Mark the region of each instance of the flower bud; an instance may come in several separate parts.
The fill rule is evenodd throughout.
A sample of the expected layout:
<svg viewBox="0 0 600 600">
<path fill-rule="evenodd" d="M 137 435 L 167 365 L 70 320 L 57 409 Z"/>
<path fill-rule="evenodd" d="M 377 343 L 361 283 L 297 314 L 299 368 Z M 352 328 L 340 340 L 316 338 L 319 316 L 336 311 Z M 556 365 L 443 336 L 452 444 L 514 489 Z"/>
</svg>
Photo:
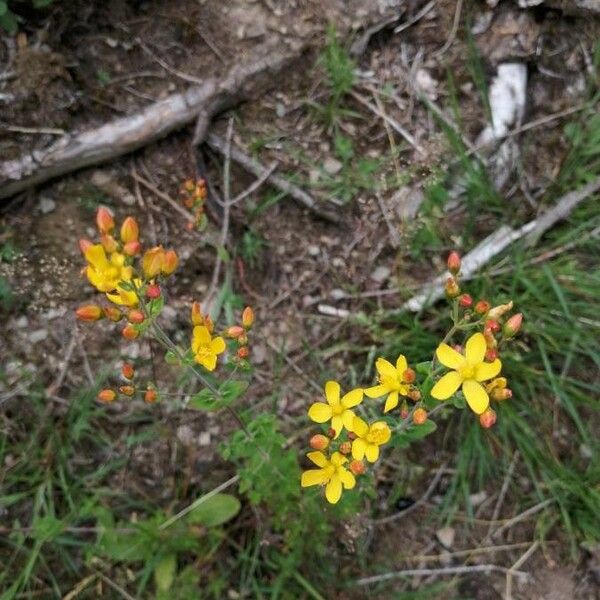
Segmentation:
<svg viewBox="0 0 600 600">
<path fill-rule="evenodd" d="M 112 236 L 107 234 L 102 234 L 100 240 L 103 247 L 106 252 L 110 254 L 116 252 L 118 248 L 118 245 L 116 241 Z"/>
<path fill-rule="evenodd" d="M 417 389 L 413 389 L 408 392 L 408 396 L 412 401 L 416 402 L 420 400 L 422 396 L 421 392 Z"/>
<path fill-rule="evenodd" d="M 425 409 L 421 408 L 417 408 L 413 413 L 413 422 L 417 425 L 421 425 L 426 422 L 426 421 L 428 417 L 427 412 Z"/>
<path fill-rule="evenodd" d="M 348 439 L 352 441 L 356 439 L 357 439 L 358 436 L 353 432 L 348 432 Z"/>
<path fill-rule="evenodd" d="M 114 390 L 108 389 L 103 389 L 98 393 L 97 398 L 100 402 L 106 403 L 110 403 L 114 401 L 116 398 L 116 393 Z"/>
<path fill-rule="evenodd" d="M 76 310 L 76 315 L 79 320 L 86 322 L 94 322 L 99 320 L 103 318 L 103 313 L 101 307 L 97 305 L 90 304 L 88 305 L 84 305 L 80 307 Z"/>
<path fill-rule="evenodd" d="M 141 251 L 141 245 L 139 241 L 132 241 L 127 243 L 123 247 L 123 253 L 128 256 L 134 256 L 138 255 Z"/>
<path fill-rule="evenodd" d="M 340 453 L 344 454 L 345 455 L 350 454 L 350 453 L 352 449 L 352 445 L 350 441 L 347 441 L 340 444 L 339 449 Z"/>
<path fill-rule="evenodd" d="M 123 394 L 130 397 L 134 395 L 135 393 L 135 387 L 131 385 L 125 385 L 119 387 L 119 391 Z"/>
<path fill-rule="evenodd" d="M 118 322 L 122 317 L 123 315 L 120 309 L 116 306 L 110 305 L 103 308 L 104 315 L 110 320 L 114 322 Z"/>
<path fill-rule="evenodd" d="M 404 401 L 401 406 L 400 411 L 400 415 L 402 419 L 404 419 L 408 418 L 409 414 L 409 410 L 408 405 L 406 401 Z"/>
<path fill-rule="evenodd" d="M 144 400 L 147 404 L 151 404 L 155 402 L 156 402 L 158 396 L 156 390 L 152 389 L 147 389 L 144 395 Z"/>
<path fill-rule="evenodd" d="M 160 297 L 161 295 L 161 291 L 160 287 L 156 284 L 152 284 L 148 286 L 146 290 L 146 294 L 147 298 L 152 299 L 156 299 Z"/>
<path fill-rule="evenodd" d="M 491 306 L 489 302 L 485 300 L 479 300 L 475 305 L 474 310 L 475 308 L 475 312 L 481 315 L 485 314 L 490 310 Z"/>
<path fill-rule="evenodd" d="M 201 310 L 201 306 L 199 302 L 193 301 L 191 309 L 191 321 L 194 326 L 199 326 L 204 324 L 203 316 Z"/>
<path fill-rule="evenodd" d="M 445 287 L 445 292 L 446 296 L 450 299 L 457 297 L 460 293 L 460 288 L 455 278 L 453 277 L 449 277 L 446 282 Z"/>
<path fill-rule="evenodd" d="M 518 333 L 521 328 L 523 320 L 523 316 L 522 313 L 517 313 L 509 318 L 504 325 L 503 333 L 506 338 L 512 338 Z"/>
<path fill-rule="evenodd" d="M 416 375 L 415 371 L 411 368 L 408 368 L 403 372 L 402 377 L 402 381 L 405 383 L 412 383 L 416 380 Z"/>
<path fill-rule="evenodd" d="M 120 231 L 121 241 L 125 244 L 132 242 L 137 242 L 139 237 L 139 229 L 138 225 L 136 221 L 133 217 L 129 216 L 123 221 Z"/>
<path fill-rule="evenodd" d="M 169 250 L 164 252 L 161 269 L 163 275 L 167 276 L 173 273 L 177 269 L 179 258 L 174 250 Z"/>
<path fill-rule="evenodd" d="M 349 465 L 349 467 L 352 473 L 357 476 L 360 475 L 365 474 L 363 473 L 367 470 L 363 462 L 358 460 L 352 460 Z"/>
<path fill-rule="evenodd" d="M 511 300 L 509 303 L 501 305 L 496 306 L 490 309 L 488 313 L 488 318 L 497 320 L 513 308 L 513 303 Z"/>
<path fill-rule="evenodd" d="M 329 428 L 327 434 L 328 437 L 331 438 L 335 438 L 336 434 L 336 433 L 335 429 L 331 428 Z"/>
<path fill-rule="evenodd" d="M 245 333 L 243 328 L 241 326 L 236 325 L 232 326 L 231 326 L 226 330 L 225 335 L 230 338 L 235 339 L 239 338 L 241 336 Z"/>
<path fill-rule="evenodd" d="M 214 324 L 212 320 L 209 316 L 205 316 L 204 319 L 204 324 L 212 335 L 213 332 L 214 330 Z"/>
<path fill-rule="evenodd" d="M 248 330 L 252 327 L 255 318 L 253 309 L 249 306 L 244 308 L 242 315 L 242 324 L 245 329 Z"/>
<path fill-rule="evenodd" d="M 483 428 L 488 429 L 492 427 L 496 423 L 497 417 L 496 413 L 493 409 L 489 408 L 479 415 L 479 419 L 480 423 Z"/>
<path fill-rule="evenodd" d="M 497 359 L 499 355 L 497 349 L 495 348 L 488 348 L 486 351 L 485 356 L 485 360 L 489 362 L 492 362 Z"/>
<path fill-rule="evenodd" d="M 329 439 L 324 435 L 320 434 L 316 434 L 310 438 L 309 444 L 312 449 L 317 450 L 322 450 L 326 449 L 329 445 Z"/>
<path fill-rule="evenodd" d="M 123 328 L 122 333 L 123 337 L 128 340 L 130 341 L 135 339 L 139 336 L 139 332 L 137 330 L 133 325 L 129 324 Z"/>
<path fill-rule="evenodd" d="M 456 251 L 452 251 L 449 255 L 447 261 L 447 265 L 449 272 L 455 275 L 460 271 L 461 263 L 461 259 L 459 255 Z"/>
<path fill-rule="evenodd" d="M 133 365 L 130 363 L 124 363 L 121 369 L 121 372 L 124 378 L 130 380 L 134 378 L 135 372 Z"/>
<path fill-rule="evenodd" d="M 237 351 L 237 356 L 242 359 L 247 359 L 249 355 L 249 350 L 248 346 L 241 346 Z"/>
<path fill-rule="evenodd" d="M 83 238 L 78 242 L 81 253 L 85 255 L 86 251 L 93 245 L 93 243 L 87 239 Z"/>
<path fill-rule="evenodd" d="M 142 269 L 147 279 L 151 279 L 157 276 L 161 271 L 163 265 L 164 249 L 160 246 L 156 246 L 146 251 L 143 256 L 142 261 Z"/>
<path fill-rule="evenodd" d="M 473 301 L 472 297 L 468 294 L 461 294 L 459 298 L 459 305 L 464 308 L 469 308 L 473 305 Z"/>
<path fill-rule="evenodd" d="M 484 326 L 485 329 L 493 333 L 500 331 L 501 328 L 499 322 L 494 319 L 490 319 L 488 318 L 485 323 Z M 489 314 L 488 312 L 488 316 L 489 318 Z"/>
<path fill-rule="evenodd" d="M 136 324 L 140 324 L 144 322 L 145 318 L 145 317 L 144 313 L 140 310 L 136 309 L 133 309 L 128 312 L 127 319 L 130 323 Z"/>
<path fill-rule="evenodd" d="M 506 400 L 512 398 L 512 391 L 508 388 L 496 388 L 490 391 L 490 397 L 496 401 L 501 401 Z"/>
<path fill-rule="evenodd" d="M 98 229 L 101 234 L 108 234 L 113 230 L 115 225 L 113 217 L 111 213 L 107 208 L 103 207 L 99 207 L 96 214 L 96 222 Z"/>
</svg>

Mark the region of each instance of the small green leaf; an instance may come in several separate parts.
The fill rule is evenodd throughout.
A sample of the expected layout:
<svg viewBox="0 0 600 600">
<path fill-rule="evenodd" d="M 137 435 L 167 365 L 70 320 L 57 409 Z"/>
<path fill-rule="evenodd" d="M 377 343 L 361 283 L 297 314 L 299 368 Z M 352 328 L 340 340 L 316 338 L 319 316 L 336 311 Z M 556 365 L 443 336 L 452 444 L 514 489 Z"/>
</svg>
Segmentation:
<svg viewBox="0 0 600 600">
<path fill-rule="evenodd" d="M 177 570 L 177 558 L 176 554 L 168 554 L 162 558 L 154 568 L 154 580 L 158 592 L 165 592 L 170 590 L 175 578 Z"/>
<path fill-rule="evenodd" d="M 205 388 L 191 398 L 188 404 L 189 408 L 206 411 L 211 411 L 216 410 L 220 407 L 217 399 L 213 393 L 207 388 Z"/>
<path fill-rule="evenodd" d="M 238 398 L 245 392 L 249 385 L 248 381 L 238 380 L 230 380 L 222 384 L 219 390 L 223 398 L 223 405 L 228 405 L 235 401 Z"/>
<path fill-rule="evenodd" d="M 164 297 L 161 295 L 160 297 L 152 300 L 149 304 L 149 311 L 152 318 L 154 318 L 159 315 L 162 310 L 164 306 Z"/>
<path fill-rule="evenodd" d="M 33 535 L 37 540 L 46 542 L 51 541 L 63 532 L 64 526 L 63 522 L 52 516 L 46 516 L 35 520 Z"/>
<path fill-rule="evenodd" d="M 175 365 L 179 363 L 179 359 L 178 358 L 174 352 L 169 350 L 165 354 L 165 362 L 167 362 L 167 364 Z"/>
<path fill-rule="evenodd" d="M 466 402 L 464 398 L 461 393 L 461 395 L 454 395 L 451 399 L 452 404 L 458 409 L 462 409 L 466 408 Z"/>
<path fill-rule="evenodd" d="M 240 502 L 234 495 L 218 493 L 211 497 L 191 511 L 186 518 L 189 523 L 200 524 L 206 527 L 214 527 L 222 524 L 232 519 L 239 513 L 241 506 Z"/>
<path fill-rule="evenodd" d="M 431 369 L 432 363 L 432 361 L 427 361 L 416 364 L 415 369 L 417 373 L 424 375 L 428 375 Z"/>
<path fill-rule="evenodd" d="M 226 263 L 230 261 L 230 255 L 226 248 L 223 246 L 218 246 L 217 249 L 217 253 L 219 257 L 222 261 Z"/>
<path fill-rule="evenodd" d="M 7 11 L 7 5 L 5 1 L 1 0 L 0 1 L 0 17 L 4 15 Z"/>
</svg>

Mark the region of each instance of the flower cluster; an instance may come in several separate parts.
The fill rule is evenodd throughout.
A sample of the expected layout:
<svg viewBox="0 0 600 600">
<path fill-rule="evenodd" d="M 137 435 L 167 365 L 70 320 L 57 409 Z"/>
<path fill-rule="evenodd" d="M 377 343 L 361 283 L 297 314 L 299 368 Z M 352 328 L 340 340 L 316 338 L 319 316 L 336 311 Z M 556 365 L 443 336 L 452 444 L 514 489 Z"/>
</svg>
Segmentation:
<svg viewBox="0 0 600 600">
<path fill-rule="evenodd" d="M 451 304 L 453 326 L 436 349 L 433 360 L 418 364 L 414 369 L 410 367 L 405 356 L 400 353 L 394 364 L 382 357 L 376 359 L 377 384 L 368 387 L 354 389 L 342 395 L 340 385 L 334 381 L 328 381 L 325 386 L 324 400 L 313 403 L 308 410 L 308 416 L 314 422 L 325 425 L 324 432 L 313 436 L 309 442 L 314 451 L 307 454 L 308 459 L 319 468 L 303 472 L 301 486 L 325 485 L 325 497 L 332 505 L 338 502 L 344 489 L 352 489 L 356 483 L 356 476 L 366 472 L 365 460 L 371 464 L 378 460 L 381 446 L 391 441 L 392 433 L 423 426 L 432 414 L 442 407 L 439 401 L 452 400 L 452 405 L 458 408 L 468 406 L 478 416 L 482 428 L 492 427 L 496 421 L 497 414 L 490 406 L 490 401 L 499 402 L 513 397 L 506 378 L 499 376 L 503 366 L 499 354 L 504 345 L 512 339 L 521 328 L 523 318 L 521 313 L 508 316 L 513 307 L 512 302 L 493 307 L 485 298 L 476 302 L 467 294 L 461 294 L 459 279 L 461 264 L 460 256 L 453 251 L 448 258 L 449 277 L 444 289 Z M 384 418 L 370 423 L 362 417 L 374 411 L 362 403 L 364 397 L 383 400 Z M 448 344 L 452 337 L 461 334 L 466 337 L 464 346 Z M 392 412 L 400 405 L 398 420 Z M 355 414 L 360 409 L 363 416 Z"/>
<path fill-rule="evenodd" d="M 201 178 L 194 180 L 190 179 L 185 181 L 180 190 L 184 206 L 192 211 L 193 219 L 188 225 L 189 229 L 194 229 L 201 231 L 206 227 L 207 221 L 205 211 L 205 204 L 207 197 L 207 189 L 205 180 Z"/>
</svg>

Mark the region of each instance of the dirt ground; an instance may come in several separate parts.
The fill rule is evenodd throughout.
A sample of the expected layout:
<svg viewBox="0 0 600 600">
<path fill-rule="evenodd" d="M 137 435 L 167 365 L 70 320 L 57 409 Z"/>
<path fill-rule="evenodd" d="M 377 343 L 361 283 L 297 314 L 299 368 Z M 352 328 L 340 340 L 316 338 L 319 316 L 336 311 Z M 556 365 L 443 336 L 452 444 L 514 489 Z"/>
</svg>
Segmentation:
<svg viewBox="0 0 600 600">
<path fill-rule="evenodd" d="M 407 243 L 421 192 L 453 159 L 422 97 L 439 107 L 449 104 L 448 72 L 457 88 L 464 135 L 473 143 L 485 124 L 478 92 L 467 67 L 468 43 L 452 24 L 467 16 L 488 82 L 501 62 L 516 61 L 526 64 L 529 79 L 525 122 L 531 122 L 570 109 L 583 101 L 593 46 L 600 31 L 598 20 L 570 17 L 542 6 L 525 10 L 507 0 L 492 9 L 482 2 L 437 1 L 422 15 L 426 2 L 396 0 L 319 2 L 307 0 L 131 2 L 112 0 L 108 2 L 53 2 L 47 9 L 30 11 L 18 37 L 3 36 L 0 46 L 0 155 L 4 161 L 53 142 L 62 132 L 86 129 L 133 112 L 189 85 L 186 75 L 200 78 L 224 72 L 226 67 L 269 45 L 292 48 L 304 42 L 308 48 L 263 96 L 235 107 L 233 142 L 268 165 L 277 160 L 277 172 L 291 176 L 339 217 L 340 223 L 328 223 L 287 197 L 263 208 L 264 197 L 275 192 L 262 187 L 233 209 L 229 248 L 238 248 L 248 231 L 263 242 L 256 260 L 234 260 L 232 289 L 255 307 L 261 332 L 252 350 L 256 372 L 248 403 L 281 392 L 276 406 L 284 421 L 301 414 L 316 392 L 311 386 L 324 368 L 341 371 L 374 342 L 366 331 L 357 332 L 340 315 L 392 308 L 440 269 L 447 248 L 437 248 L 425 258 L 412 256 Z M 187 229 L 185 220 L 158 195 L 135 181 L 134 174 L 140 174 L 162 193 L 177 200 L 181 181 L 196 175 L 198 166 L 189 149 L 193 125 L 122 159 L 68 175 L 2 202 L 0 217 L 0 275 L 12 290 L 1 306 L 0 357 L 7 375 L 0 392 L 21 388 L 20 397 L 33 386 L 47 389 L 49 413 L 61 414 L 70 395 L 106 366 L 120 364 L 114 330 L 85 327 L 75 321 L 73 309 L 94 295 L 80 273 L 79 237 L 91 236 L 92 214 L 98 204 L 110 205 L 119 219 L 132 213 L 140 220 L 146 240 L 174 245 L 181 257 L 180 275 L 170 288 L 164 326 L 178 339 L 185 335 L 190 302 L 207 294 L 213 272 L 214 250 L 207 241 L 217 238 L 221 223 L 217 209 L 209 210 L 209 228 L 203 236 Z M 193 415 L 161 406 L 157 408 L 169 433 L 161 440 L 113 450 L 130 454 L 127 468 L 115 483 L 134 493 L 168 499 L 177 470 L 172 453 L 185 456 L 191 486 L 208 477 L 218 483 L 227 471 L 215 448 L 220 434 L 232 426 L 223 415 Z M 358 184 L 331 188 L 327 179 L 341 171 L 330 131 L 310 107 L 327 93 L 324 72 L 317 60 L 325 43 L 328 24 L 333 22 L 347 47 L 359 40 L 369 26 L 390 21 L 357 50 L 358 96 L 346 100 L 354 114 L 342 120 L 343 132 L 355 141 L 354 153 L 380 162 L 380 179 L 404 173 L 404 185 L 376 197 Z M 538 199 L 551 184 L 565 156 L 559 117 L 540 126 L 536 144 L 521 148 L 526 189 L 509 180 L 501 190 L 516 223 L 526 221 L 539 211 Z M 544 600 L 600 597 L 600 591 L 584 565 L 564 564 L 562 549 L 550 544 L 523 566 L 533 579 L 514 582 L 513 597 Z M 402 539 L 401 557 L 446 552 L 432 526 L 418 518 L 388 529 L 376 542 L 374 555 L 398 552 L 398 538 Z M 505 597 L 505 574 L 482 577 L 472 573 L 461 580 L 456 597 L 488 599 Z M 204 146 L 205 176 L 216 190 L 222 190 L 223 157 Z M 452 550 L 471 548 L 488 525 L 456 525 Z M 413 145 L 396 136 L 397 158 L 389 159 L 391 124 L 376 113 L 381 111 L 411 134 Z M 233 194 L 241 193 L 253 178 L 233 164 Z M 459 205 L 447 213 L 447 230 L 459 229 L 466 216 Z M 136 408 L 122 405 L 108 408 L 116 422 L 125 422 Z M 493 218 L 477 221 L 474 234 L 480 239 L 497 227 Z M 151 359 L 149 346 L 132 342 L 127 355 Z M 531 539 L 531 523 L 518 528 L 509 543 Z M 214 120 L 210 129 L 224 136 L 230 112 Z M 499 563 L 510 567 L 525 550 L 508 551 Z M 413 497 L 424 494 L 429 479 L 415 477 Z M 485 490 L 477 514 L 488 515 L 491 500 Z M 391 90 L 384 106 L 373 88 Z M 433 455 L 426 466 L 434 471 L 444 457 Z M 435 504 L 444 490 L 444 479 L 428 502 Z M 9 417 L 18 408 L 14 401 L 3 407 Z M 325 348 L 331 349 L 316 361 L 313 354 Z M 333 339 L 348 341 L 332 347 Z"/>
</svg>

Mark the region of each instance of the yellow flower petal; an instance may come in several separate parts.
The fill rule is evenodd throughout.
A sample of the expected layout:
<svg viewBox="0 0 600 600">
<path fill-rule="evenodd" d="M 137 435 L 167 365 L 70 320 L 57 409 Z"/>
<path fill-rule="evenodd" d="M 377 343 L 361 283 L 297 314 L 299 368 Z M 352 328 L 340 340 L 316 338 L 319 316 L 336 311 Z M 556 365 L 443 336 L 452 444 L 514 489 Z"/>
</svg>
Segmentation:
<svg viewBox="0 0 600 600">
<path fill-rule="evenodd" d="M 331 463 L 336 466 L 340 466 L 346 463 L 349 460 L 342 453 L 338 452 L 334 452 L 331 457 Z"/>
<path fill-rule="evenodd" d="M 388 396 L 385 403 L 384 408 L 384 414 L 394 409 L 398 405 L 399 399 L 399 395 L 397 391 L 392 391 Z"/>
<path fill-rule="evenodd" d="M 326 487 L 326 497 L 328 501 L 332 504 L 336 504 L 339 500 L 341 496 L 342 492 L 342 484 L 339 475 L 335 474 L 328 483 Z"/>
<path fill-rule="evenodd" d="M 87 261 L 96 268 L 103 269 L 107 268 L 109 266 L 109 262 L 106 256 L 105 250 L 101 244 L 96 244 L 91 246 L 86 250 L 84 255 Z"/>
<path fill-rule="evenodd" d="M 193 330 L 193 341 L 192 346 L 194 351 L 196 352 L 198 347 L 203 346 L 208 346 L 211 341 L 211 336 L 209 331 L 207 327 L 203 326 L 196 326 Z"/>
<path fill-rule="evenodd" d="M 482 333 L 476 333 L 467 340 L 465 347 L 465 355 L 467 360 L 470 365 L 474 366 L 483 361 L 484 359 L 487 348 L 485 338 Z"/>
<path fill-rule="evenodd" d="M 396 362 L 396 367 L 397 373 L 400 377 L 408 368 L 408 364 L 406 359 L 404 355 L 400 354 L 402 355 L 399 355 Z"/>
<path fill-rule="evenodd" d="M 353 423 L 355 416 L 354 412 L 352 410 L 346 409 L 342 414 L 342 419 L 343 425 L 348 431 L 352 431 Z"/>
<path fill-rule="evenodd" d="M 216 368 L 217 360 L 217 356 L 213 354 L 203 354 L 201 355 L 196 355 L 195 358 L 198 363 L 205 367 L 208 371 L 212 371 Z"/>
<path fill-rule="evenodd" d="M 391 431 L 389 427 L 384 421 L 379 421 L 372 424 L 370 430 L 378 434 L 378 439 L 376 443 L 380 445 L 387 443 L 391 438 Z"/>
<path fill-rule="evenodd" d="M 332 381 L 327 381 L 325 385 L 325 395 L 328 403 L 333 406 L 339 404 L 340 398 L 340 386 L 338 382 Z"/>
<path fill-rule="evenodd" d="M 475 366 L 475 379 L 480 382 L 488 380 L 493 378 L 500 373 L 502 365 L 500 359 L 496 359 L 491 363 L 487 363 L 483 362 Z"/>
<path fill-rule="evenodd" d="M 223 338 L 219 336 L 215 338 L 210 342 L 209 347 L 211 352 L 215 354 L 219 354 L 225 351 L 226 346 L 225 342 Z"/>
<path fill-rule="evenodd" d="M 316 402 L 309 407 L 308 414 L 309 418 L 313 421 L 319 423 L 323 423 L 331 419 L 332 415 L 332 410 L 330 406 L 322 402 Z"/>
<path fill-rule="evenodd" d="M 323 452 L 317 451 L 307 452 L 307 458 L 312 462 L 319 467 L 323 468 L 328 466 L 329 462 L 327 458 Z"/>
<path fill-rule="evenodd" d="M 361 417 L 355 416 L 350 430 L 354 433 L 359 437 L 364 437 L 368 433 L 369 429 L 368 425 Z"/>
<path fill-rule="evenodd" d="M 356 481 L 354 476 L 351 472 L 344 468 L 339 470 L 339 475 L 344 488 L 345 489 L 352 489 L 355 487 Z"/>
<path fill-rule="evenodd" d="M 397 378 L 397 373 L 395 367 L 388 361 L 381 357 L 376 360 L 376 369 L 381 376 L 393 378 Z"/>
<path fill-rule="evenodd" d="M 358 388 L 351 391 L 344 395 L 341 399 L 341 403 L 344 408 L 351 408 L 357 405 L 362 401 L 364 392 L 362 388 Z"/>
<path fill-rule="evenodd" d="M 432 397 L 439 400 L 444 400 L 450 398 L 458 389 L 462 381 L 460 374 L 456 371 L 451 371 L 446 374 L 436 383 L 431 392 Z"/>
<path fill-rule="evenodd" d="M 328 478 L 328 472 L 324 469 L 312 469 L 314 470 L 309 470 L 302 473 L 301 482 L 301 487 L 307 487 L 315 485 L 321 485 L 327 482 Z"/>
<path fill-rule="evenodd" d="M 477 414 L 481 414 L 488 408 L 489 402 L 489 397 L 482 385 L 474 380 L 465 380 L 462 389 L 467 402 L 472 410 Z"/>
<path fill-rule="evenodd" d="M 352 457 L 357 460 L 362 460 L 365 454 L 366 446 L 366 442 L 360 438 L 356 438 L 352 443 Z"/>
<path fill-rule="evenodd" d="M 436 355 L 440 363 L 445 366 L 452 369 L 458 369 L 465 364 L 465 357 L 447 344 L 444 343 L 439 345 L 436 351 Z"/>
<path fill-rule="evenodd" d="M 335 430 L 336 434 L 335 433 L 334 439 L 336 439 L 340 434 L 343 428 L 343 420 L 341 416 L 337 415 L 332 417 L 331 422 L 331 427 Z"/>
<path fill-rule="evenodd" d="M 370 398 L 378 398 L 386 394 L 390 390 L 384 385 L 377 385 L 365 389 L 364 394 Z"/>
<path fill-rule="evenodd" d="M 379 448 L 377 445 L 373 444 L 368 444 L 366 447 L 365 454 L 368 461 L 372 463 L 376 462 L 379 456 Z"/>
</svg>

